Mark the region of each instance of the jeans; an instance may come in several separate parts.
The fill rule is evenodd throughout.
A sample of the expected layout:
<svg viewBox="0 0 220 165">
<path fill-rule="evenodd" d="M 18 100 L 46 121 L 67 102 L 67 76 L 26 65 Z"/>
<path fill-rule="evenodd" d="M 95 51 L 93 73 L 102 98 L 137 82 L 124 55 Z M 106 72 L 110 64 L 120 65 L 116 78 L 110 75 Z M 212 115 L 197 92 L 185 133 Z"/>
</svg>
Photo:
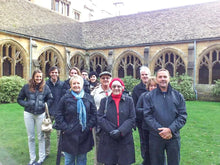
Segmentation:
<svg viewBox="0 0 220 165">
<path fill-rule="evenodd" d="M 43 120 L 45 116 L 45 113 L 37 115 L 35 115 L 31 113 L 24 111 L 24 120 L 28 136 L 28 144 L 29 150 L 30 162 L 34 162 L 36 160 L 35 145 L 35 127 L 36 125 L 37 132 L 37 136 L 39 144 L 39 161 L 42 162 L 44 161 L 45 157 L 45 141 L 43 132 L 41 130 L 41 125 Z"/>
<path fill-rule="evenodd" d="M 78 155 L 73 155 L 66 152 L 65 153 L 65 165 L 86 165 L 87 161 L 87 153 Z"/>
<path fill-rule="evenodd" d="M 180 139 L 179 137 L 174 139 L 166 140 L 165 140 L 161 138 L 150 134 L 149 139 L 149 144 L 151 164 L 154 165 L 164 165 L 165 163 L 165 159 L 167 158 L 167 164 L 170 165 L 179 165 L 180 159 Z M 166 150 L 166 155 L 167 157 L 165 157 L 165 152 Z"/>
</svg>

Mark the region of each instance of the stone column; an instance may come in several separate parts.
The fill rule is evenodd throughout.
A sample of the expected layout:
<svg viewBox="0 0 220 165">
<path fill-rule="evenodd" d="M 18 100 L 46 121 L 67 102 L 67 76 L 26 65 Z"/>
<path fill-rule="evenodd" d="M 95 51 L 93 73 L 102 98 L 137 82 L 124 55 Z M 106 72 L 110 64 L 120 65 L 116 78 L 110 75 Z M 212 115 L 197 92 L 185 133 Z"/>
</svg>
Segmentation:
<svg viewBox="0 0 220 165">
<path fill-rule="evenodd" d="M 144 65 L 147 66 L 148 66 L 149 62 L 149 51 L 150 47 L 145 47 L 144 50 Z"/>
<path fill-rule="evenodd" d="M 195 60 L 194 57 L 194 44 L 189 44 L 188 47 L 188 63 L 187 72 L 188 76 L 192 77 L 193 79 L 194 77 L 194 64 Z"/>
</svg>

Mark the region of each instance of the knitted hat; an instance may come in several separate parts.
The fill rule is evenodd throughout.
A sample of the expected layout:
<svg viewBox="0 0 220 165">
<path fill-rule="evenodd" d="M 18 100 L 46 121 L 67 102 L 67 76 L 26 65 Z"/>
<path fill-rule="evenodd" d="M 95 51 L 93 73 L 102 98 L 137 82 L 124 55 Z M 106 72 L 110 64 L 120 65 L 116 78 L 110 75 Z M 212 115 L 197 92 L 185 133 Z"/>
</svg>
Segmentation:
<svg viewBox="0 0 220 165">
<path fill-rule="evenodd" d="M 89 74 L 89 80 L 93 75 L 97 76 L 95 77 L 98 78 L 98 76 L 97 72 L 93 71 L 92 70 Z"/>
<path fill-rule="evenodd" d="M 118 81 L 121 85 L 123 88 L 123 92 L 125 87 L 125 86 L 123 81 L 119 78 L 116 78 L 112 79 L 112 80 L 109 85 L 110 89 L 112 86 L 113 82 Z"/>
</svg>

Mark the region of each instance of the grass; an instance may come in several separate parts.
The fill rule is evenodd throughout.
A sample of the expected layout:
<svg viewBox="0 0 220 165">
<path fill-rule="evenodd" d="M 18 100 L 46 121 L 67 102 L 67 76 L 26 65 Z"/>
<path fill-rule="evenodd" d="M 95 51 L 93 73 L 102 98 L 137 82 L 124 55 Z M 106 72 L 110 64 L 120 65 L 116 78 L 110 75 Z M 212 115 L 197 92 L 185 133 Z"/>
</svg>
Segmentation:
<svg viewBox="0 0 220 165">
<path fill-rule="evenodd" d="M 187 124 L 182 128 L 181 133 L 181 165 L 220 165 L 220 127 L 219 129 L 220 121 L 220 102 L 203 102 L 194 101 L 190 102 L 187 102 L 187 109 L 188 115 Z M 0 124 L 1 128 L 0 135 L 0 165 L 23 165 L 28 163 L 29 159 L 27 137 L 26 131 L 23 118 L 23 108 L 17 104 L 0 104 Z M 54 130 L 51 137 L 51 153 L 49 158 L 45 161 L 44 165 L 55 165 L 56 155 L 56 132 Z M 134 131 L 134 135 L 136 154 L 136 164 L 140 164 L 142 161 L 140 154 L 140 149 L 139 142 L 138 131 Z M 93 151 L 88 153 L 88 165 L 93 165 Z M 65 164 L 64 163 L 62 158 L 61 165 Z"/>
</svg>

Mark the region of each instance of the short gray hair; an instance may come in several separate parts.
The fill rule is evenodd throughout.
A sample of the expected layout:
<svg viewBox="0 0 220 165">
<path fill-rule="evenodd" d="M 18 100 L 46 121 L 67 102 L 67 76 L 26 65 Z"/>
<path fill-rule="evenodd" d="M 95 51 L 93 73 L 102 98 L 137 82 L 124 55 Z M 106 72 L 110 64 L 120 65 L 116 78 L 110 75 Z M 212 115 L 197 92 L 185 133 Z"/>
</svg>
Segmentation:
<svg viewBox="0 0 220 165">
<path fill-rule="evenodd" d="M 141 66 L 140 69 L 140 75 L 142 71 L 146 71 L 149 75 L 150 77 L 151 73 L 150 69 L 146 66 Z"/>
</svg>

